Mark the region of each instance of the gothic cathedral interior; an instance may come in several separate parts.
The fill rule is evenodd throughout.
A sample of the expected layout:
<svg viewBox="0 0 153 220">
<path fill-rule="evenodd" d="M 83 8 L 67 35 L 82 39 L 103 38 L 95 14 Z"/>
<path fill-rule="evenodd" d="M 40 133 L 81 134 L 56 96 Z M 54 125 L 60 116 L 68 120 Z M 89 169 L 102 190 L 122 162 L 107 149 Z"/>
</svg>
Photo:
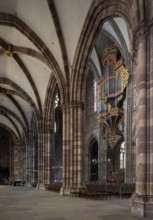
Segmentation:
<svg viewBox="0 0 153 220">
<path fill-rule="evenodd" d="M 39 189 L 57 189 L 62 196 L 68 195 L 73 192 L 83 196 L 91 187 L 102 188 L 106 191 L 121 190 L 131 195 L 131 211 L 134 215 L 144 217 L 153 217 L 153 136 L 153 101 L 153 0 L 147 0 L 61 0 L 0 0 L 0 7 L 0 184 L 18 184 L 22 182 L 28 187 L 35 187 Z"/>
</svg>

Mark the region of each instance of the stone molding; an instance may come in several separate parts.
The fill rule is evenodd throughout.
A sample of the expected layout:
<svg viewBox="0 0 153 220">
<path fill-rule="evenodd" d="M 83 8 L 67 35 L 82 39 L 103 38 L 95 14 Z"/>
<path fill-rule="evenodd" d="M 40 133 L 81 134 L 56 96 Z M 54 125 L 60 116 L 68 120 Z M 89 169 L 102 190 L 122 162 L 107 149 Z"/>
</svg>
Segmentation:
<svg viewBox="0 0 153 220">
<path fill-rule="evenodd" d="M 153 18 L 150 20 L 144 20 L 139 23 L 133 30 L 133 37 L 132 46 L 133 54 L 133 58 L 136 57 L 137 57 L 137 53 L 139 45 L 139 44 L 142 40 L 146 38 L 150 35 L 150 30 L 152 26 L 153 28 Z"/>
<path fill-rule="evenodd" d="M 79 108 L 84 109 L 84 102 L 83 101 L 80 101 L 76 102 L 72 102 L 64 104 L 62 104 L 61 108 L 62 106 L 62 110 L 67 109 L 75 108 Z"/>
<path fill-rule="evenodd" d="M 141 195 L 134 193 L 133 194 L 131 199 L 131 203 L 132 213 L 133 215 L 141 217 L 141 218 L 146 217 L 152 217 L 153 215 L 152 205 L 153 201 L 153 196 L 151 195 Z"/>
</svg>

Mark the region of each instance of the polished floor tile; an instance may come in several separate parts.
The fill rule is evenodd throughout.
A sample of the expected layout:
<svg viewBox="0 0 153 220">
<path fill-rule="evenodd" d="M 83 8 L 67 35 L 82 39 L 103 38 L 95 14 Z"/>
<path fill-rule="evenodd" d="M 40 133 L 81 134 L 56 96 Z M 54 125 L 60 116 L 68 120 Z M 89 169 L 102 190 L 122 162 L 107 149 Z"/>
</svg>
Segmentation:
<svg viewBox="0 0 153 220">
<path fill-rule="evenodd" d="M 114 198 L 106 200 L 92 200 L 80 198 L 63 197 L 56 193 L 50 191 L 44 190 L 37 190 L 34 188 L 30 188 L 18 186 L 15 187 L 11 186 L 0 186 L 0 220 L 138 220 L 137 217 L 132 216 L 130 209 L 130 199 L 118 199 Z"/>
</svg>

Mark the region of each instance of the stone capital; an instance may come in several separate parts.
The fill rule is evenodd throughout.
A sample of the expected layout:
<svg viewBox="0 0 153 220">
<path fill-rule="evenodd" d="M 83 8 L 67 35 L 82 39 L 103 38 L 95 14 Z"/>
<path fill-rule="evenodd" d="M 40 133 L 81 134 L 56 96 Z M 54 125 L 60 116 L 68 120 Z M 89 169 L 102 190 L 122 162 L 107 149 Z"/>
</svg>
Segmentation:
<svg viewBox="0 0 153 220">
<path fill-rule="evenodd" d="M 148 22 L 148 20 L 144 20 L 139 23 L 133 30 L 132 48 L 133 54 L 133 58 L 134 60 L 136 56 L 137 58 L 137 53 L 139 46 L 139 44 L 142 40 L 147 39 L 148 35 L 149 37 L 151 27 L 153 27 L 153 19 L 149 20 Z"/>
<path fill-rule="evenodd" d="M 62 109 L 68 109 L 75 108 L 79 108 L 83 109 L 84 107 L 84 102 L 82 101 L 76 101 L 72 102 L 63 104 L 65 103 L 62 104 Z"/>
</svg>

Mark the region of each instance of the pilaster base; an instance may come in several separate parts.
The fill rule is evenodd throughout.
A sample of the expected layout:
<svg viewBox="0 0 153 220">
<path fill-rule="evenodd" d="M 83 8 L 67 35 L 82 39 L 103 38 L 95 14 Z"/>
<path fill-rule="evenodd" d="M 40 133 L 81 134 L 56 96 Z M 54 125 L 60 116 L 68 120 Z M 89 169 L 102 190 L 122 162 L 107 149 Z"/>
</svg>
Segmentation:
<svg viewBox="0 0 153 220">
<path fill-rule="evenodd" d="M 72 187 L 61 187 L 60 194 L 62 196 L 75 196 L 73 195 L 78 196 L 81 189 L 84 189 L 84 187 L 74 187 L 70 186 Z"/>
<path fill-rule="evenodd" d="M 46 189 L 44 184 L 42 183 L 38 183 L 36 187 L 37 190 L 41 189 L 39 190 L 45 190 Z"/>
<path fill-rule="evenodd" d="M 62 196 L 69 195 L 71 194 L 71 187 L 61 187 L 60 192 L 61 197 Z"/>
<path fill-rule="evenodd" d="M 37 185 L 37 183 L 35 182 L 27 182 L 26 181 L 25 186 L 30 187 L 36 187 Z"/>
<path fill-rule="evenodd" d="M 32 187 L 32 184 L 30 182 L 26 182 L 25 186 L 26 184 L 26 187 Z"/>
<path fill-rule="evenodd" d="M 142 217 L 140 218 L 147 217 L 153 217 L 153 194 L 152 196 L 140 195 L 139 195 L 135 193 L 132 195 L 131 202 L 131 206 L 132 214 L 135 216 Z"/>
</svg>

